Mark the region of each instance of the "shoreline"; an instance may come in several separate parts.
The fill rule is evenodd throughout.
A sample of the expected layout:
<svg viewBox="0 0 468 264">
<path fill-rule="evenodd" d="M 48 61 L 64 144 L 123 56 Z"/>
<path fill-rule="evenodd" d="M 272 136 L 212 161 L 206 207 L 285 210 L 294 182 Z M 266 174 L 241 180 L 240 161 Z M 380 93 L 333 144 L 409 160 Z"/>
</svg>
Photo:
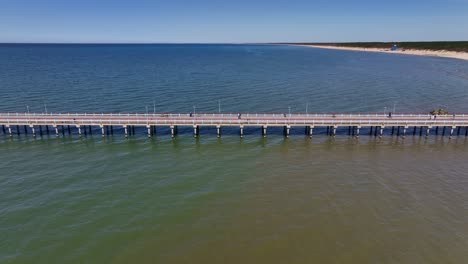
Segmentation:
<svg viewBox="0 0 468 264">
<path fill-rule="evenodd" d="M 465 60 L 468 60 L 468 52 L 460 52 L 441 50 L 426 50 L 408 49 L 404 49 L 393 51 L 389 49 L 375 48 L 353 47 L 347 47 L 327 45 L 317 45 L 295 44 L 287 44 L 291 46 L 296 46 L 314 48 L 328 49 L 341 50 L 353 51 L 366 52 L 373 52 L 395 54 L 411 55 L 422 56 L 427 56 L 449 58 Z"/>
</svg>

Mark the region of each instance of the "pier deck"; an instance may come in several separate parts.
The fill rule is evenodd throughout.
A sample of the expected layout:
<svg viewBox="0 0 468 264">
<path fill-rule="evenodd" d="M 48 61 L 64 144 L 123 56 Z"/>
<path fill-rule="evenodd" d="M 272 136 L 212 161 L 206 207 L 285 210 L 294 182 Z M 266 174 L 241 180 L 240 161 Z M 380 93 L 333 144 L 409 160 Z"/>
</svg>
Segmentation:
<svg viewBox="0 0 468 264">
<path fill-rule="evenodd" d="M 125 134 L 128 134 L 127 127 L 147 127 L 149 137 L 155 132 L 155 128 L 161 126 L 170 127 L 172 136 L 176 135 L 178 126 L 189 126 L 194 128 L 194 134 L 197 135 L 200 126 L 215 126 L 219 137 L 221 127 L 236 126 L 241 129 L 240 133 L 243 134 L 242 129 L 249 126 L 262 127 L 262 134 L 266 135 L 266 127 L 284 127 L 285 135 L 289 135 L 289 128 L 294 127 L 306 127 L 306 134 L 311 135 L 314 128 L 326 127 L 328 134 L 335 135 L 337 128 L 348 127 L 351 134 L 359 136 L 359 128 L 381 129 L 379 135 L 383 134 L 383 129 L 387 128 L 398 129 L 398 135 L 401 127 L 403 137 L 409 127 L 419 128 L 421 135 L 423 127 L 426 131 L 425 135 L 429 135 L 431 128 L 443 127 L 444 135 L 446 126 L 451 132 L 447 134 L 453 135 L 454 130 L 458 128 L 457 134 L 460 134 L 460 129 L 468 130 L 468 114 L 442 115 L 436 117 L 426 114 L 394 114 L 390 117 L 382 113 L 368 114 L 361 114 L 357 113 L 349 114 L 340 113 L 336 114 L 310 114 L 241 113 L 240 118 L 238 114 L 199 113 L 194 114 L 180 113 L 0 113 L 0 123 L 4 133 L 12 134 L 11 128 L 23 126 L 26 133 L 36 134 L 36 128 L 40 128 L 42 133 L 42 126 L 49 127 L 54 127 L 58 136 L 58 127 L 67 126 L 70 132 L 70 127 L 77 130 L 81 136 L 81 129 L 92 126 L 97 126 L 101 128 L 104 136 L 104 128 L 117 126 L 125 128 Z"/>
</svg>

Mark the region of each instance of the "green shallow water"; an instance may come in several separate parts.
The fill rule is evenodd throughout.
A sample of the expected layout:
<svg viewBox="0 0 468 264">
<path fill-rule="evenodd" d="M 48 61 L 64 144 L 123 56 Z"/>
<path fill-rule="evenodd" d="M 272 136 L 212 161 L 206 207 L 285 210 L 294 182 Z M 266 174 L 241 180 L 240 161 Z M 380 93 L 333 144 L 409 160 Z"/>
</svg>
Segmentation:
<svg viewBox="0 0 468 264">
<path fill-rule="evenodd" d="M 264 139 L 254 134 L 241 140 L 234 135 L 218 139 L 214 136 L 203 136 L 198 140 L 186 135 L 173 140 L 166 136 L 149 139 L 142 136 L 125 141 L 120 135 L 109 138 L 61 139 L 2 138 L 0 146 L 0 234 L 0 263 L 9 263 L 463 263 L 468 257 L 468 185 L 466 155 L 468 140 L 464 137 L 452 139 L 437 137 L 423 138 L 409 137 L 404 140 L 388 136 L 380 140 L 365 136 L 358 140 L 342 136 L 332 139 L 320 135 L 311 140 L 298 135 L 287 139 L 274 135 Z"/>
</svg>

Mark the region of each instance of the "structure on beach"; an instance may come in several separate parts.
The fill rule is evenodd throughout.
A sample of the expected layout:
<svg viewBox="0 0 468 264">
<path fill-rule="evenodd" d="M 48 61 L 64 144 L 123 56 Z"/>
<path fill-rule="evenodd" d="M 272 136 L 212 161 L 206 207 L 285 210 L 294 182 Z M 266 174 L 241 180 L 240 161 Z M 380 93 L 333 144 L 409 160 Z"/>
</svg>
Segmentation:
<svg viewBox="0 0 468 264">
<path fill-rule="evenodd" d="M 460 114 L 436 117 L 429 114 L 394 114 L 390 116 L 383 114 L 361 114 L 357 113 L 349 114 L 294 114 L 260 113 L 217 114 L 211 113 L 184 114 L 174 113 L 148 113 L 144 114 L 138 113 L 0 113 L 0 123 L 3 134 L 11 136 L 22 133 L 34 135 L 54 134 L 57 136 L 76 133 L 81 137 L 93 133 L 98 133 L 104 136 L 114 133 L 114 128 L 122 128 L 124 136 L 128 137 L 135 134 L 135 127 L 144 127 L 148 137 L 155 135 L 157 127 L 169 127 L 172 138 L 178 134 L 178 127 L 188 127 L 193 128 L 193 134 L 197 138 L 201 127 L 216 127 L 217 137 L 221 137 L 221 127 L 238 127 L 240 136 L 244 136 L 244 127 L 260 127 L 263 136 L 267 136 L 267 127 L 282 127 L 284 135 L 288 137 L 292 128 L 303 128 L 306 135 L 312 137 L 315 129 L 330 136 L 336 136 L 338 129 L 345 134 L 357 137 L 364 133 L 375 136 L 382 136 L 387 133 L 404 137 L 409 134 L 429 137 L 432 129 L 438 135 L 458 136 L 463 132 L 466 137 L 468 133 L 468 114 Z"/>
</svg>

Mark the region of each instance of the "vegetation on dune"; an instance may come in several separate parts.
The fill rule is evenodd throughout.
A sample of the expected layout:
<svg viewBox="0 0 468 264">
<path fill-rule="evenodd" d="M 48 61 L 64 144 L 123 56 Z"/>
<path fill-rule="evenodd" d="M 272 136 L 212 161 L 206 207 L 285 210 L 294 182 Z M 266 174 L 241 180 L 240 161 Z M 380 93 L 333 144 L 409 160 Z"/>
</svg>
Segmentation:
<svg viewBox="0 0 468 264">
<path fill-rule="evenodd" d="M 324 45 L 344 47 L 352 47 L 373 48 L 377 48 L 390 49 L 395 43 L 399 49 L 407 49 L 430 50 L 444 50 L 449 51 L 468 52 L 468 41 L 436 41 L 434 42 L 360 42 L 338 43 L 284 43 L 287 44 L 292 44 L 315 45 Z"/>
</svg>

